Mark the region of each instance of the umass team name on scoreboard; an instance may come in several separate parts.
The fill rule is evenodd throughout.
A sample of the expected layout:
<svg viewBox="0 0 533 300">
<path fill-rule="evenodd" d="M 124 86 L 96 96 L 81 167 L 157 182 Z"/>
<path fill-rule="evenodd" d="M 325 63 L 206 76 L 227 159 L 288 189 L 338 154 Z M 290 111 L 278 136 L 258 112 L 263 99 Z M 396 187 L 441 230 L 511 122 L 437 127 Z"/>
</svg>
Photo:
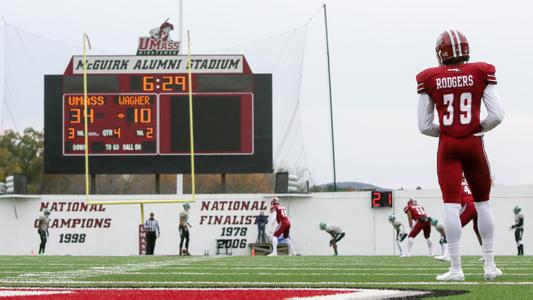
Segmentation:
<svg viewBox="0 0 533 300">
<path fill-rule="evenodd" d="M 195 61 L 218 62 L 231 61 L 232 63 L 212 63 L 207 70 L 203 64 L 193 64 L 190 92 L 188 75 L 182 64 L 176 65 L 176 73 L 169 73 L 169 69 L 161 68 L 136 70 L 132 67 L 118 70 L 108 69 L 106 62 L 117 61 L 117 56 L 102 56 L 88 57 L 87 62 L 92 64 L 87 72 L 88 92 L 88 110 L 84 111 L 83 86 L 83 77 L 79 69 L 81 57 L 73 57 L 63 75 L 45 75 L 45 172 L 50 173 L 82 173 L 85 145 L 84 116 L 88 119 L 88 149 L 92 173 L 163 173 L 188 172 L 190 149 L 189 91 L 193 96 L 194 147 L 199 173 L 229 173 L 270 172 L 272 168 L 272 86 L 270 74 L 253 74 L 243 56 L 203 56 L 193 57 Z M 134 66 L 143 60 L 152 61 L 164 58 L 155 57 L 121 56 L 120 61 L 129 61 L 128 66 Z M 184 56 L 174 56 L 175 61 L 184 61 Z"/>
</svg>

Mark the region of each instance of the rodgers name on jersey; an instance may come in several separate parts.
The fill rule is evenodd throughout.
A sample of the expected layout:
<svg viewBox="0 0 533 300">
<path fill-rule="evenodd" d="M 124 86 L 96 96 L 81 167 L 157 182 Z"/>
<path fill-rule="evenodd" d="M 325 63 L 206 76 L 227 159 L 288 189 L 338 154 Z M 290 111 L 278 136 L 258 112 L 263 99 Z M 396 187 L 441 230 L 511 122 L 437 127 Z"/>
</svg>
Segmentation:
<svg viewBox="0 0 533 300">
<path fill-rule="evenodd" d="M 472 86 L 474 85 L 474 79 L 473 75 L 467 75 L 469 76 L 463 75 L 465 76 L 453 76 L 441 78 L 436 78 L 435 81 L 436 86 L 437 90 L 445 88 L 458 88 Z M 455 70 L 459 71 L 458 69 Z"/>
</svg>

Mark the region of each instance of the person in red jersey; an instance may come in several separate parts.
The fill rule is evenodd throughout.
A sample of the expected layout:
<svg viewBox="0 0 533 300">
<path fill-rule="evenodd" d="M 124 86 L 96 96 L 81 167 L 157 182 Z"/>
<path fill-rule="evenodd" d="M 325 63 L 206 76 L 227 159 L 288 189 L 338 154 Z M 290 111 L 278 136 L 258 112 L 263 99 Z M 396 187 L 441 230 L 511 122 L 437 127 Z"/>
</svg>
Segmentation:
<svg viewBox="0 0 533 300">
<path fill-rule="evenodd" d="M 484 278 L 491 281 L 502 274 L 494 263 L 494 226 L 493 215 L 489 204 L 491 185 L 491 175 L 483 144 L 483 134 L 501 123 L 504 113 L 496 89 L 495 66 L 483 62 L 469 63 L 470 55 L 469 43 L 464 34 L 456 30 L 447 30 L 438 36 L 435 50 L 440 66 L 427 69 L 417 75 L 417 91 L 420 95 L 418 106 L 418 122 L 420 133 L 439 138 L 437 158 L 437 172 L 445 209 L 445 227 L 450 257 L 450 268 L 447 273 L 437 276 L 437 280 L 464 280 L 464 274 L 462 270 L 459 244 L 462 230 L 460 217 L 461 203 L 461 178 L 463 173 L 470 186 L 475 203 L 478 219 L 477 225 L 482 239 L 482 248 L 485 260 L 484 269 Z M 481 120 L 480 113 L 482 101 L 487 109 L 487 116 Z M 438 112 L 438 124 L 434 123 L 434 109 Z"/>
<path fill-rule="evenodd" d="M 431 220 L 427 214 L 422 206 L 417 203 L 415 199 L 411 198 L 408 202 L 406 207 L 404 208 L 404 212 L 407 214 L 409 227 L 411 228 L 407 241 L 407 251 L 400 257 L 409 257 L 411 252 L 412 247 L 414 243 L 414 239 L 422 230 L 426 241 L 429 253 L 429 256 L 432 256 L 432 242 L 430 238 L 431 230 Z M 413 220 L 417 223 L 413 226 Z"/>
<path fill-rule="evenodd" d="M 461 204 L 460 217 L 461 225 L 462 227 L 466 226 L 469 222 L 473 220 L 473 229 L 480 245 L 482 245 L 482 239 L 478 229 L 477 222 L 477 211 L 476 211 L 474 199 L 469 186 L 465 178 L 463 177 L 461 186 L 462 186 Z"/>
<path fill-rule="evenodd" d="M 282 236 L 287 244 L 289 253 L 289 255 L 296 255 L 296 252 L 289 234 L 290 232 L 291 223 L 289 218 L 287 214 L 286 208 L 280 205 L 279 199 L 277 197 L 273 197 L 271 203 L 271 217 L 268 224 L 277 224 L 277 229 L 273 230 L 274 232 L 272 236 L 272 251 L 268 256 L 277 256 L 277 251 L 278 239 Z"/>
</svg>

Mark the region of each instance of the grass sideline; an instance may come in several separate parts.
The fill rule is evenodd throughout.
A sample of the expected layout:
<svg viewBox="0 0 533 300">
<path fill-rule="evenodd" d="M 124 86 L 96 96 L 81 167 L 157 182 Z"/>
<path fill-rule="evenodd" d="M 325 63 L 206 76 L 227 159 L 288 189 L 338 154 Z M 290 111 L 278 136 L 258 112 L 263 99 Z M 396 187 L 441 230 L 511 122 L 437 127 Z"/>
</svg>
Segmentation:
<svg viewBox="0 0 533 300">
<path fill-rule="evenodd" d="M 484 281 L 482 274 L 482 262 L 472 256 L 462 258 L 466 281 L 458 283 L 439 283 L 435 281 L 435 276 L 446 271 L 448 264 L 429 257 L 417 257 L 403 258 L 387 256 L 305 256 L 289 257 L 285 256 L 273 257 L 217 257 L 137 256 L 0 256 L 0 287 L 181 287 L 279 287 L 376 288 L 424 290 L 467 290 L 466 294 L 447 297 L 445 299 L 531 299 L 533 295 L 533 257 L 497 257 L 496 262 L 504 273 L 504 277 L 494 281 Z"/>
</svg>

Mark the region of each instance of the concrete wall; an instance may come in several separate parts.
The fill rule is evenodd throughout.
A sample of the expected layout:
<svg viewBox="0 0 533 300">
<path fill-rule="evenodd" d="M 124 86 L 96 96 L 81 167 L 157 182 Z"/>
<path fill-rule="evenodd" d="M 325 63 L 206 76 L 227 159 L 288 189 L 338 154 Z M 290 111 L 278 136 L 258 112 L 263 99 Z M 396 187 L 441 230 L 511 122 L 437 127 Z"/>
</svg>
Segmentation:
<svg viewBox="0 0 533 300">
<path fill-rule="evenodd" d="M 30 254 L 38 250 L 39 238 L 34 224 L 44 206 L 52 210 L 50 236 L 47 246 L 47 254 L 68 255 L 130 255 L 138 253 L 138 226 L 140 222 L 140 205 L 114 205 L 82 207 L 85 200 L 85 196 L 63 195 L 43 195 L 33 198 L 17 198 L 2 196 L 0 200 L 0 223 L 2 227 L 0 249 L 0 255 Z M 370 192 L 320 193 L 300 197 L 282 198 L 282 205 L 286 206 L 292 222 L 291 234 L 298 252 L 304 255 L 329 255 L 333 251 L 328 246 L 328 235 L 318 230 L 318 224 L 322 221 L 340 226 L 347 234 L 339 246 L 341 255 L 397 255 L 394 245 L 394 231 L 386 219 L 394 212 L 406 226 L 407 221 L 402 209 L 409 198 L 414 197 L 425 207 L 430 216 L 443 220 L 442 203 L 439 190 L 421 190 L 417 191 L 394 191 L 394 208 L 370 209 Z M 257 232 L 253 217 L 270 207 L 270 196 L 255 194 L 225 194 L 221 195 L 199 195 L 191 210 L 191 254 L 202 255 L 206 249 L 212 256 L 215 252 L 215 238 L 226 238 L 236 240 L 232 255 L 248 255 L 249 251 L 245 244 L 255 241 Z M 507 229 L 515 222 L 512 208 L 516 205 L 522 207 L 525 218 L 524 244 L 526 254 L 531 253 L 529 245 L 533 245 L 533 225 L 528 222 L 529 211 L 533 213 L 533 186 L 514 186 L 510 187 L 494 187 L 491 202 L 495 214 L 496 230 L 496 254 L 501 255 L 514 255 L 516 251 L 513 233 Z M 178 214 L 182 209 L 181 204 L 145 204 L 145 213 L 154 212 L 161 226 L 161 237 L 157 240 L 156 254 L 169 255 L 177 254 L 179 241 L 178 230 Z M 463 254 L 480 255 L 480 249 L 470 224 L 463 233 Z M 118 196 L 92 196 L 96 200 L 175 199 L 174 195 L 122 195 Z M 423 236 L 416 238 L 413 255 L 425 255 L 427 251 Z M 83 243 L 66 242 L 66 234 L 85 234 Z M 431 231 L 435 254 L 439 254 L 438 233 Z"/>
</svg>

